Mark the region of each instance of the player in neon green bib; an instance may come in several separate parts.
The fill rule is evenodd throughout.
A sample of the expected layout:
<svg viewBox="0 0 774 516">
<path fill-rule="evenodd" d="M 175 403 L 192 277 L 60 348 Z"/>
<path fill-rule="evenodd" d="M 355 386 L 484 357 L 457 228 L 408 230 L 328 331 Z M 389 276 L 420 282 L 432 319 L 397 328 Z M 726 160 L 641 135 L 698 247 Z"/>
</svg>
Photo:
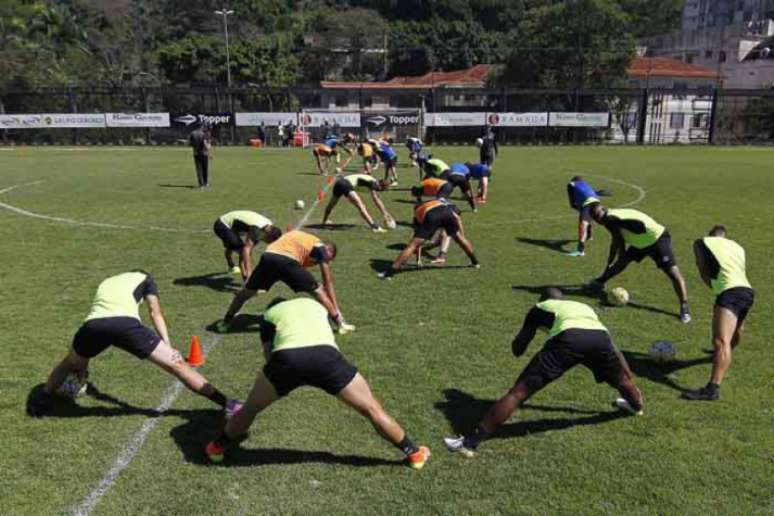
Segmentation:
<svg viewBox="0 0 774 516">
<path fill-rule="evenodd" d="M 715 296 L 712 325 L 713 365 L 710 381 L 702 388 L 684 392 L 681 397 L 690 400 L 717 400 L 720 396 L 720 385 L 730 366 L 732 351 L 741 341 L 745 326 L 745 320 L 754 302 L 754 292 L 746 275 L 746 258 L 744 249 L 737 243 L 727 237 L 727 232 L 725 226 L 719 225 L 712 228 L 707 236 L 696 240 L 693 247 L 697 265 L 702 279 Z"/>
<path fill-rule="evenodd" d="M 456 437 L 444 438 L 448 449 L 470 458 L 475 456 L 475 450 L 479 443 L 487 438 L 516 411 L 525 400 L 577 365 L 583 365 L 591 370 L 597 383 L 604 382 L 618 390 L 622 397 L 613 402 L 614 406 L 633 415 L 641 415 L 643 406 L 642 397 L 634 382 L 628 365 L 611 340 L 607 330 L 591 307 L 582 303 L 563 299 L 562 290 L 551 288 L 542 294 L 540 301 L 528 312 L 521 329 L 512 342 L 512 352 L 517 357 L 523 355 L 539 327 L 548 329 L 548 339 L 542 349 L 536 353 L 520 375 L 513 387 L 491 407 L 479 424 L 472 432 Z"/>
<path fill-rule="evenodd" d="M 691 319 L 688 303 L 686 283 L 679 269 L 672 249 L 670 236 L 666 228 L 644 213 L 631 209 L 608 209 L 598 203 L 591 204 L 591 215 L 594 220 L 608 229 L 612 238 L 608 260 L 603 274 L 590 282 L 591 287 L 602 288 L 605 282 L 621 273 L 632 262 L 639 262 L 647 256 L 669 277 L 679 301 L 679 318 L 684 323 L 689 323 Z"/>
</svg>

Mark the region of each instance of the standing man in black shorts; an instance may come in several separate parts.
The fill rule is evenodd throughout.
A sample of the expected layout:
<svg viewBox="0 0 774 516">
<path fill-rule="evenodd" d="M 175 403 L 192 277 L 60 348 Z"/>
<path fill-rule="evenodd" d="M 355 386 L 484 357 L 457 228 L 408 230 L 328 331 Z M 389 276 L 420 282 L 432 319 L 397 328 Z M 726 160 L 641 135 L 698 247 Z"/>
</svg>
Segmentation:
<svg viewBox="0 0 774 516">
<path fill-rule="evenodd" d="M 233 300 L 223 319 L 224 324 L 229 324 L 247 300 L 255 296 L 259 291 L 266 292 L 278 281 L 282 281 L 295 292 L 304 292 L 311 295 L 326 308 L 339 333 L 346 333 L 355 330 L 355 326 L 347 323 L 341 313 L 336 297 L 330 263 L 336 258 L 337 248 L 332 242 L 324 242 L 312 234 L 297 230 L 293 230 L 286 233 L 269 245 L 242 289 Z M 323 284 L 319 284 L 307 269 L 316 265 L 320 266 Z"/>
<path fill-rule="evenodd" d="M 74 337 L 71 349 L 66 357 L 51 372 L 41 395 L 30 403 L 30 415 L 41 417 L 53 409 L 54 395 L 70 373 L 77 375 L 82 384 L 87 377 L 89 361 L 112 345 L 122 349 L 141 359 L 147 359 L 176 377 L 189 389 L 223 407 L 228 415 L 241 406 L 238 402 L 227 398 L 198 372 L 187 365 L 178 351 L 171 346 L 165 320 L 160 307 L 157 287 L 151 276 L 143 271 L 132 271 L 107 278 L 99 285 L 90 312 Z M 141 323 L 138 308 L 143 301 L 147 301 L 150 316 L 156 332 Z"/>
<path fill-rule="evenodd" d="M 496 135 L 490 126 L 485 126 L 482 132 L 481 138 L 482 142 L 480 148 L 480 163 L 487 165 L 491 171 L 496 157 L 499 151 L 496 139 Z"/>
<path fill-rule="evenodd" d="M 357 194 L 356 190 L 366 190 L 370 193 L 372 200 L 383 216 L 388 227 L 394 227 L 395 223 L 393 218 L 387 210 L 377 192 L 384 190 L 384 183 L 380 183 L 377 179 L 368 174 L 352 174 L 342 177 L 338 177 L 333 187 L 331 199 L 325 209 L 322 224 L 326 225 L 332 211 L 341 197 L 346 197 L 358 210 L 360 214 L 367 223 L 373 232 L 378 233 L 387 231 L 374 222 L 363 202 Z"/>
<path fill-rule="evenodd" d="M 430 451 L 427 447 L 415 445 L 405 431 L 382 407 L 371 391 L 366 379 L 344 358 L 335 342 L 325 309 L 318 303 L 308 298 L 296 298 L 271 304 L 263 315 L 260 330 L 266 364 L 257 379 L 243 406 L 227 423 L 220 437 L 206 445 L 205 452 L 214 461 L 222 460 L 228 446 L 245 435 L 257 415 L 276 401 L 301 386 L 310 386 L 318 388 L 337 398 L 368 419 L 379 434 L 402 452 L 408 465 L 414 469 L 420 470 L 430 457 Z"/>
<path fill-rule="evenodd" d="M 212 157 L 211 152 L 211 134 L 209 129 L 206 125 L 202 124 L 189 134 L 189 144 L 192 148 L 197 177 L 198 187 L 201 188 L 210 186 L 208 173 L 209 161 Z"/>
<path fill-rule="evenodd" d="M 669 277 L 679 301 L 679 317 L 682 322 L 688 324 L 691 320 L 688 304 L 686 283 L 678 267 L 672 248 L 670 235 L 666 228 L 644 213 L 633 209 L 608 209 L 597 203 L 591 205 L 591 216 L 595 221 L 603 226 L 611 233 L 612 239 L 606 268 L 602 275 L 592 281 L 589 285 L 595 288 L 602 288 L 605 282 L 621 273 L 632 262 L 639 262 L 649 256 L 659 268 Z"/>
<path fill-rule="evenodd" d="M 445 232 L 441 246 L 441 255 L 432 263 L 443 264 L 446 260 L 446 251 L 449 245 L 450 239 L 454 239 L 467 255 L 470 260 L 471 267 L 480 268 L 479 262 L 474 253 L 472 245 L 464 236 L 462 221 L 454 206 L 443 200 L 430 200 L 417 205 L 414 214 L 414 235 L 412 239 L 395 260 L 390 269 L 378 273 L 378 279 L 388 279 L 398 272 L 411 255 L 416 253 L 418 266 L 421 266 L 421 254 L 422 244 L 433 236 L 439 229 Z"/>
<path fill-rule="evenodd" d="M 730 366 L 732 358 L 732 351 L 741 341 L 745 326 L 745 320 L 754 302 L 754 292 L 746 275 L 746 258 L 744 249 L 737 243 L 727 237 L 727 229 L 719 224 L 711 229 L 708 236 L 696 240 L 693 247 L 697 266 L 702 279 L 716 297 L 713 312 L 712 331 L 713 351 L 713 366 L 710 380 L 704 387 L 682 393 L 682 398 L 689 400 L 698 400 L 713 401 L 720 399 L 720 385 Z"/>
<path fill-rule="evenodd" d="M 236 210 L 227 213 L 218 218 L 214 223 L 213 230 L 223 243 L 225 258 L 230 272 L 234 274 L 241 274 L 244 281 L 252 271 L 251 254 L 252 250 L 261 240 L 270 243 L 278 239 L 282 233 L 280 229 L 273 225 L 271 220 L 255 212 L 247 210 Z M 232 253 L 239 253 L 239 266 L 234 265 Z M 246 236 L 242 240 L 241 234 Z"/>
<path fill-rule="evenodd" d="M 563 299 L 562 291 L 551 287 L 541 296 L 540 301 L 528 312 L 521 329 L 512 342 L 512 352 L 517 357 L 523 355 L 539 327 L 549 329 L 549 337 L 542 349 L 533 357 L 518 378 L 514 386 L 492 406 L 477 427 L 470 433 L 456 437 L 444 439 L 447 448 L 470 458 L 475 456 L 475 450 L 480 442 L 486 439 L 517 410 L 524 401 L 577 365 L 583 365 L 591 370 L 597 383 L 604 382 L 618 390 L 622 397 L 612 403 L 621 410 L 633 415 L 641 415 L 643 407 L 642 395 L 633 380 L 628 364 L 613 343 L 606 328 L 600 321 L 592 308 L 582 303 Z"/>
</svg>

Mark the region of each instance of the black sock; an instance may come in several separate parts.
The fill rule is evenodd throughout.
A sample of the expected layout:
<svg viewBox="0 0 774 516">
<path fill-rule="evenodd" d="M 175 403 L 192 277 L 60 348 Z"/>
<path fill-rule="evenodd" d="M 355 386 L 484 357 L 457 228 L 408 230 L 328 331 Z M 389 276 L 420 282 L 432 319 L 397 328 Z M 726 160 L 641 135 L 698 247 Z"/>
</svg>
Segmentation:
<svg viewBox="0 0 774 516">
<path fill-rule="evenodd" d="M 419 450 L 417 446 L 413 442 L 407 434 L 405 434 L 403 439 L 398 443 L 395 446 L 403 452 L 407 456 L 412 454 Z"/>
<path fill-rule="evenodd" d="M 583 242 L 578 242 L 577 249 L 578 252 L 584 252 L 585 250 L 585 243 Z"/>
<path fill-rule="evenodd" d="M 488 433 L 479 425 L 470 435 L 464 436 L 463 443 L 465 447 L 472 450 L 476 448 L 480 442 L 488 437 Z"/>
<path fill-rule="evenodd" d="M 707 390 L 713 393 L 718 392 L 720 388 L 720 385 L 716 383 L 710 381 L 706 386 Z"/>
<path fill-rule="evenodd" d="M 680 301 L 680 307 L 681 311 L 685 311 L 687 312 L 689 308 L 688 307 L 688 301 L 686 300 L 682 300 L 684 301 Z"/>
<path fill-rule="evenodd" d="M 202 393 L 202 395 L 225 409 L 227 398 L 219 390 L 213 387 L 213 392 L 209 394 Z"/>
<path fill-rule="evenodd" d="M 470 258 L 471 264 L 474 265 L 478 265 L 479 263 L 479 262 L 476 256 L 474 256 L 476 255 L 471 253 Z"/>
</svg>

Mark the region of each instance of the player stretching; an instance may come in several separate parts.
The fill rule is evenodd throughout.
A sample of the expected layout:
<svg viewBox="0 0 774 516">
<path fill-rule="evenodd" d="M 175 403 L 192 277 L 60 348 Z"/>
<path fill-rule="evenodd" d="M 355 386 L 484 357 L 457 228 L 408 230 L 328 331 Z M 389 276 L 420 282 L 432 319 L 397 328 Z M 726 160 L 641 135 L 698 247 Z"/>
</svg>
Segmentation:
<svg viewBox="0 0 774 516">
<path fill-rule="evenodd" d="M 371 174 L 378 169 L 379 161 L 377 154 L 376 155 L 374 144 L 367 141 L 359 144 L 357 148 L 358 155 L 362 156 L 363 162 L 363 169 L 366 174 Z"/>
<path fill-rule="evenodd" d="M 436 198 L 447 199 L 451 194 L 454 186 L 447 180 L 434 177 L 429 177 L 423 180 L 422 179 L 420 186 L 415 186 L 411 188 L 412 195 L 419 201 L 423 196 Z"/>
<path fill-rule="evenodd" d="M 417 265 L 421 267 L 421 256 L 422 244 L 429 239 L 440 229 L 444 231 L 441 253 L 437 259 L 432 262 L 436 264 L 442 264 L 446 262 L 446 255 L 451 239 L 454 239 L 470 259 L 470 266 L 480 268 L 479 262 L 474 253 L 472 245 L 465 237 L 462 221 L 456 211 L 456 207 L 443 200 L 430 200 L 417 205 L 414 212 L 414 236 L 403 251 L 399 255 L 388 270 L 378 273 L 379 279 L 388 279 L 400 270 L 403 264 L 410 258 L 412 254 L 416 254 Z"/>
<path fill-rule="evenodd" d="M 648 255 L 670 279 L 680 304 L 679 318 L 684 323 L 689 323 L 691 319 L 687 298 L 687 288 L 672 251 L 671 238 L 666 228 L 644 213 L 631 209 L 607 209 L 598 203 L 591 205 L 591 213 L 593 220 L 607 228 L 612 237 L 609 256 L 605 270 L 602 275 L 592 281 L 590 285 L 597 288 L 602 288 L 605 282 L 619 274 L 632 262 L 639 262 Z"/>
<path fill-rule="evenodd" d="M 281 236 L 281 230 L 272 224 L 271 220 L 255 212 L 246 210 L 239 210 L 226 213 L 216 220 L 213 227 L 214 233 L 223 241 L 225 257 L 229 270 L 234 274 L 241 274 L 244 281 L 252 270 L 251 253 L 254 248 L 261 240 L 271 243 Z M 233 259 L 233 253 L 239 253 L 239 266 L 235 266 Z M 239 236 L 245 234 L 244 240 Z"/>
<path fill-rule="evenodd" d="M 517 357 L 522 357 L 538 328 L 548 329 L 548 339 L 541 350 L 531 359 L 509 391 L 492 406 L 473 432 L 456 437 L 443 439 L 449 451 L 462 453 L 465 457 L 474 457 L 476 449 L 480 442 L 491 436 L 520 406 L 528 398 L 577 365 L 583 365 L 591 370 L 597 383 L 604 382 L 618 390 L 622 397 L 613 401 L 616 407 L 633 415 L 641 415 L 643 406 L 641 393 L 634 383 L 628 364 L 613 343 L 606 328 L 600 321 L 592 308 L 582 303 L 562 299 L 562 291 L 551 287 L 541 296 L 540 301 L 528 312 L 521 329 L 512 342 L 512 352 Z"/>
<path fill-rule="evenodd" d="M 338 151 L 324 144 L 315 144 L 312 151 L 316 162 L 317 167 L 321 175 L 327 175 L 331 162 L 331 156 L 338 156 Z"/>
<path fill-rule="evenodd" d="M 418 166 L 417 160 L 423 148 L 423 144 L 422 140 L 416 137 L 409 137 L 406 142 L 406 146 L 409 151 L 409 158 L 411 166 Z"/>
<path fill-rule="evenodd" d="M 234 298 L 223 319 L 224 324 L 229 324 L 247 300 L 255 296 L 259 291 L 266 292 L 278 281 L 282 281 L 295 292 L 305 292 L 311 295 L 325 307 L 341 333 L 355 331 L 355 326 L 346 323 L 337 303 L 330 263 L 335 259 L 337 251 L 335 244 L 322 241 L 315 236 L 298 230 L 294 230 L 286 233 L 273 243 L 269 244 L 241 291 Z M 319 264 L 323 282 L 321 287 L 307 269 Z"/>
<path fill-rule="evenodd" d="M 599 198 L 601 194 L 593 189 L 581 176 L 575 175 L 567 185 L 567 191 L 570 207 L 579 212 L 578 227 L 578 240 L 577 251 L 568 254 L 571 256 L 576 256 L 580 257 L 585 255 L 585 242 L 592 238 L 591 213 L 591 208 L 593 204 L 601 202 Z"/>
<path fill-rule="evenodd" d="M 86 383 L 89 361 L 112 345 L 124 350 L 141 359 L 147 359 L 176 377 L 189 389 L 223 407 L 229 415 L 240 407 L 239 403 L 226 397 L 199 373 L 187 365 L 177 350 L 172 347 L 164 317 L 160 305 L 157 286 L 149 274 L 138 270 L 110 277 L 101 282 L 97 290 L 91 309 L 84 322 L 75 334 L 69 353 L 51 372 L 41 395 L 32 401 L 29 408 L 30 415 L 37 417 L 45 415 L 53 408 L 55 393 L 71 373 L 77 375 L 81 383 Z M 156 332 L 141 323 L 138 307 L 143 301 L 147 301 L 149 313 Z"/>
<path fill-rule="evenodd" d="M 476 201 L 474 197 L 470 181 L 470 169 L 465 165 L 455 161 L 449 168 L 440 175 L 440 178 L 449 182 L 452 186 L 452 188 L 457 187 L 465 197 L 473 212 L 477 213 Z"/>
<path fill-rule="evenodd" d="M 434 158 L 430 155 L 425 159 L 419 159 L 418 161 L 420 165 L 420 170 L 424 175 L 425 178 L 432 177 L 438 177 L 449 169 L 449 166 L 442 160 Z"/>
<path fill-rule="evenodd" d="M 484 204 L 487 202 L 488 190 L 488 186 L 491 175 L 491 169 L 488 165 L 480 163 L 475 164 L 468 162 L 464 163 L 468 168 L 470 172 L 470 178 L 478 180 L 478 196 L 476 200 L 478 204 Z"/>
<path fill-rule="evenodd" d="M 370 192 L 372 200 L 384 217 L 386 225 L 391 228 L 395 226 L 394 220 L 387 210 L 379 196 L 378 192 L 384 189 L 381 183 L 372 176 L 365 174 L 353 174 L 342 177 L 339 177 L 333 187 L 331 199 L 325 209 L 322 224 L 327 224 L 331 213 L 341 197 L 346 197 L 358 210 L 363 218 L 374 232 L 385 232 L 385 230 L 375 223 L 355 189 L 367 190 Z"/>
<path fill-rule="evenodd" d="M 383 141 L 379 141 L 376 151 L 381 161 L 385 167 L 385 172 L 384 181 L 391 186 L 398 186 L 398 179 L 396 166 L 398 159 L 397 155 L 389 142 Z"/>
<path fill-rule="evenodd" d="M 702 279 L 716 297 L 713 311 L 712 338 L 714 351 L 713 358 L 713 366 L 710 381 L 702 388 L 682 393 L 683 398 L 689 400 L 718 400 L 720 396 L 720 385 L 730 366 L 732 358 L 732 350 L 740 344 L 745 325 L 745 320 L 754 302 L 754 292 L 746 276 L 746 261 L 744 248 L 728 238 L 726 228 L 720 225 L 712 228 L 708 236 L 694 241 L 694 252 L 698 269 Z"/>
<path fill-rule="evenodd" d="M 245 436 L 256 416 L 275 402 L 300 386 L 310 386 L 318 388 L 339 399 L 369 420 L 380 436 L 397 447 L 405 455 L 407 464 L 414 469 L 421 470 L 430 456 L 430 450 L 423 446 L 416 446 L 404 430 L 383 408 L 373 394 L 365 378 L 345 358 L 339 350 L 329 324 L 327 314 L 319 304 L 307 298 L 299 298 L 291 300 L 280 300 L 270 305 L 261 320 L 260 333 L 266 362 L 242 408 L 230 418 L 220 436 L 206 445 L 205 452 L 212 460 L 221 461 L 229 446 Z"/>
<path fill-rule="evenodd" d="M 341 154 L 338 149 L 342 150 L 348 155 L 344 162 L 339 165 L 339 168 L 345 168 L 354 157 L 354 154 L 350 146 L 354 143 L 355 139 L 354 135 L 350 133 L 346 133 L 343 137 L 339 138 L 334 136 L 327 137 L 322 144 L 337 152 L 335 155 L 337 165 L 339 164 Z"/>
</svg>

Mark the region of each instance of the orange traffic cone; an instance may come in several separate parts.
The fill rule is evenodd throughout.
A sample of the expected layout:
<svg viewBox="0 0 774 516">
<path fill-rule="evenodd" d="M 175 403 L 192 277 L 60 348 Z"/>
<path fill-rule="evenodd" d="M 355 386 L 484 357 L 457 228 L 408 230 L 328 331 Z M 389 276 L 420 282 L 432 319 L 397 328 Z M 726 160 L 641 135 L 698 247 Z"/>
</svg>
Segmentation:
<svg viewBox="0 0 774 516">
<path fill-rule="evenodd" d="M 192 336 L 191 341 L 189 353 L 186 361 L 190 366 L 194 367 L 198 367 L 204 364 L 206 360 L 200 344 L 198 336 Z"/>
</svg>

